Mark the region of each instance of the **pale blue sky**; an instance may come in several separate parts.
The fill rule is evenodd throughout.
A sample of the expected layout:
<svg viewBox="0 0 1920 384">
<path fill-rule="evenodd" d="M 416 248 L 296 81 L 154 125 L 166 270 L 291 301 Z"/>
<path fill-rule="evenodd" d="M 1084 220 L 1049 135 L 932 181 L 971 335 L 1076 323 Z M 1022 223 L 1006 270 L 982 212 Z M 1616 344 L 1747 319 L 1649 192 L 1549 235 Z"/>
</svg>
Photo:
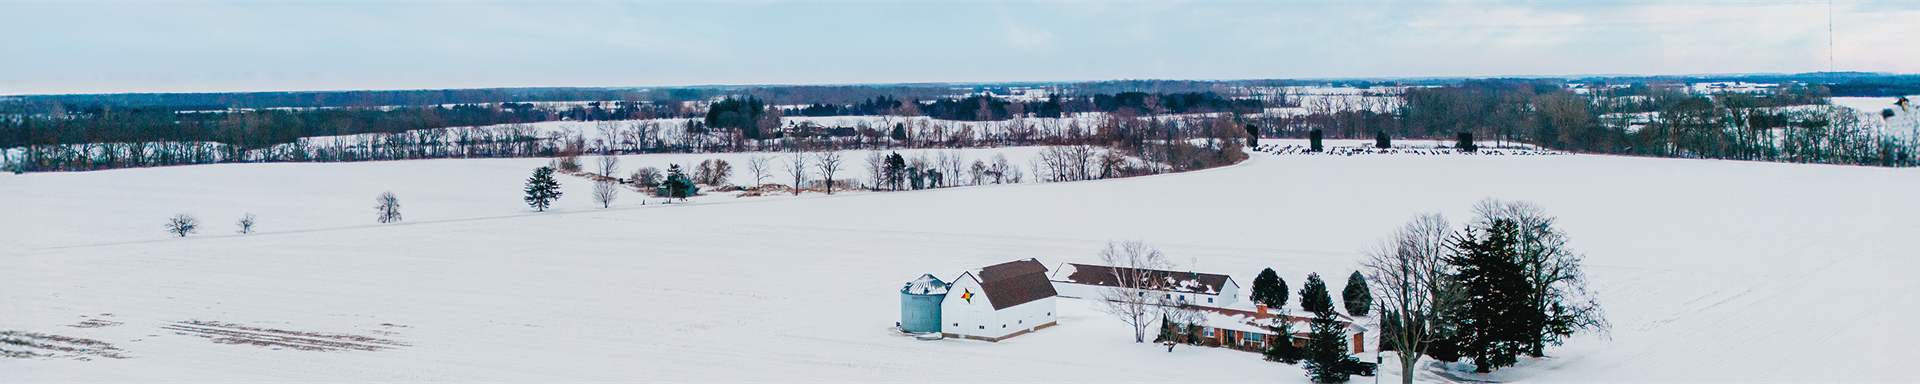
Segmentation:
<svg viewBox="0 0 1920 384">
<path fill-rule="evenodd" d="M 1827 3 L 1802 1 L 1579 2 L 1297 1 L 1087 1 L 1025 2 L 1021 1 L 595 2 L 284 2 L 12 2 L 0 0 L 0 94 L 395 89 L 568 86 L 607 87 L 725 84 L 799 84 L 1196 79 L 1808 72 L 1828 69 Z M 1844 2 L 1835 2 L 1835 67 L 1844 71 L 1920 72 L 1920 1 Z"/>
</svg>

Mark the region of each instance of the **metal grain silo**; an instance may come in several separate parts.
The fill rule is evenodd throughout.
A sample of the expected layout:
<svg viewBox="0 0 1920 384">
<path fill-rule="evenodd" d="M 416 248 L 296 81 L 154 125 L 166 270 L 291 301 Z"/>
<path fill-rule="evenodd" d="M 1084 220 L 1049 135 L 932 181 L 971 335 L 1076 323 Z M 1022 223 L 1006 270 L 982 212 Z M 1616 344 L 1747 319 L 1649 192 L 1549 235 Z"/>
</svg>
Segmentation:
<svg viewBox="0 0 1920 384">
<path fill-rule="evenodd" d="M 903 332 L 914 333 L 940 332 L 941 314 L 941 306 L 948 289 L 948 284 L 929 274 L 908 283 L 901 291 L 901 314 L 900 327 Z"/>
</svg>

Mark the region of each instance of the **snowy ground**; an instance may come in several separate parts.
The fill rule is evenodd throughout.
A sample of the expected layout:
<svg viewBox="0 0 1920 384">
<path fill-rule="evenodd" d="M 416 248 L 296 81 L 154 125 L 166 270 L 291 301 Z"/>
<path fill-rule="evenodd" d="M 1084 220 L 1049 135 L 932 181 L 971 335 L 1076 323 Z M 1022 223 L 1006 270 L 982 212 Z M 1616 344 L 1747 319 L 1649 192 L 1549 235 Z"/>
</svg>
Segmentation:
<svg viewBox="0 0 1920 384">
<path fill-rule="evenodd" d="M 1007 185 L 831 196 L 697 199 L 689 204 L 643 206 L 631 195 L 609 210 L 588 203 L 588 182 L 563 176 L 566 193 L 556 211 L 532 213 L 520 201 L 520 184 L 544 159 L 445 160 L 311 164 L 241 164 L 1 176 L 0 239 L 0 329 L 91 339 L 111 344 L 124 359 L 74 352 L 74 358 L 0 358 L 0 381 L 1123 381 L 1305 381 L 1299 369 L 1242 352 L 1132 344 L 1125 326 L 1071 300 L 1061 301 L 1062 325 L 997 344 L 963 340 L 919 341 L 891 334 L 901 285 L 925 272 L 948 278 L 962 270 L 1031 256 L 1047 263 L 1090 262 L 1106 240 L 1143 239 L 1194 270 L 1230 274 L 1245 285 L 1263 267 L 1273 267 L 1295 287 L 1312 271 L 1338 286 L 1366 248 L 1416 213 L 1441 211 L 1459 223 L 1475 201 L 1487 197 L 1534 200 L 1556 215 L 1582 251 L 1614 327 L 1610 338 L 1584 337 L 1484 379 L 1509 381 L 1897 381 L 1920 336 L 1896 330 L 1920 315 L 1911 270 L 1920 267 L 1920 207 L 1909 198 L 1920 186 L 1920 170 L 1600 156 L 1278 156 L 1259 154 L 1243 165 L 1189 173 L 1091 182 Z M 201 235 L 168 239 L 159 224 L 177 212 L 194 212 L 206 223 Z M 400 195 L 405 222 L 375 225 L 372 196 L 390 189 Z M 695 161 L 712 155 L 627 156 L 624 169 Z M 245 211 L 260 215 L 261 233 L 232 235 L 230 223 Z M 348 340 L 330 351 L 304 340 Z"/>
</svg>

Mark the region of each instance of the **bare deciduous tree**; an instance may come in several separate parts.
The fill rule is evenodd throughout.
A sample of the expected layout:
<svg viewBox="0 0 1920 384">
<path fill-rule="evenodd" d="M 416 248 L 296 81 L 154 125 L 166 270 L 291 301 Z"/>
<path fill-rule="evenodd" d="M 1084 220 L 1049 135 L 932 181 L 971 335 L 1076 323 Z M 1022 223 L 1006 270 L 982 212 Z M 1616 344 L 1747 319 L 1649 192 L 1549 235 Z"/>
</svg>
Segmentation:
<svg viewBox="0 0 1920 384">
<path fill-rule="evenodd" d="M 1411 384 L 1415 365 L 1426 352 L 1429 343 L 1447 337 L 1445 331 L 1450 328 L 1450 319 L 1463 298 L 1464 292 L 1451 280 L 1452 271 L 1445 261 L 1449 250 L 1448 240 L 1453 231 L 1445 218 L 1438 214 L 1429 214 L 1416 217 L 1375 248 L 1365 251 L 1368 258 L 1362 267 L 1375 291 L 1374 300 L 1380 311 L 1378 315 L 1382 328 L 1380 340 L 1395 350 L 1401 367 L 1403 384 Z"/>
<path fill-rule="evenodd" d="M 603 205 L 603 208 L 608 208 L 613 201 L 618 197 L 618 188 L 615 182 L 611 180 L 602 180 L 596 182 L 593 191 L 595 200 Z"/>
<path fill-rule="evenodd" d="M 731 175 L 732 169 L 729 163 L 724 160 L 718 159 L 709 159 L 701 162 L 694 170 L 693 181 L 699 184 L 704 184 L 715 187 L 728 184 Z"/>
<path fill-rule="evenodd" d="M 249 213 L 247 213 L 235 223 L 238 228 L 237 232 L 241 234 L 246 234 L 251 233 L 256 222 L 256 215 Z"/>
<path fill-rule="evenodd" d="M 383 193 L 376 197 L 376 209 L 378 214 L 377 221 L 380 223 L 388 223 L 401 221 L 401 214 L 399 210 L 400 206 L 394 193 L 389 191 Z"/>
<path fill-rule="evenodd" d="M 765 184 L 765 179 L 770 176 L 771 170 L 769 166 L 769 158 L 759 155 L 749 157 L 748 162 L 748 172 L 752 175 L 754 182 L 752 187 L 757 188 Z"/>
<path fill-rule="evenodd" d="M 789 156 L 789 158 L 785 165 L 786 170 L 793 178 L 793 195 L 800 195 L 806 177 L 807 157 L 804 153 L 796 152 L 792 152 Z"/>
<path fill-rule="evenodd" d="M 993 163 L 987 168 L 987 174 L 992 180 L 993 184 L 1002 184 L 1008 179 L 1008 171 L 1012 168 L 1004 154 L 996 153 L 993 159 Z"/>
<path fill-rule="evenodd" d="M 1582 256 L 1568 248 L 1566 234 L 1553 226 L 1556 220 L 1539 206 L 1527 201 L 1504 201 L 1488 198 L 1475 205 L 1476 224 L 1486 228 L 1496 220 L 1509 220 L 1516 224 L 1518 231 L 1517 245 L 1518 263 L 1522 266 L 1530 288 L 1528 302 L 1535 306 L 1532 310 L 1544 315 L 1545 321 L 1526 331 L 1533 332 L 1527 345 L 1527 352 L 1530 356 L 1541 357 L 1547 344 L 1558 344 L 1577 330 L 1596 330 L 1604 332 L 1608 327 L 1594 294 L 1587 286 L 1586 278 L 1581 268 Z"/>
<path fill-rule="evenodd" d="M 607 155 L 609 156 L 602 156 L 597 159 L 597 169 L 600 175 L 611 178 L 617 176 L 615 175 L 619 168 L 619 160 L 617 156 Z"/>
<path fill-rule="evenodd" d="M 883 189 L 882 185 L 888 180 L 887 165 L 889 156 L 882 152 L 878 151 L 873 151 L 866 160 L 866 164 L 869 172 L 869 178 L 872 182 L 871 189 L 876 190 Z"/>
<path fill-rule="evenodd" d="M 659 169 L 652 167 L 644 167 L 635 171 L 631 176 L 632 181 L 636 187 L 645 191 L 649 191 L 655 187 L 661 181 L 662 175 Z"/>
<path fill-rule="evenodd" d="M 1136 343 L 1145 342 L 1147 333 L 1162 316 L 1165 303 L 1162 296 L 1157 291 L 1164 283 L 1152 278 L 1151 270 L 1165 269 L 1170 264 L 1161 252 L 1138 241 L 1128 241 L 1120 243 L 1109 242 L 1106 248 L 1098 254 L 1102 264 L 1109 267 L 1118 286 L 1101 290 L 1100 311 L 1113 315 L 1134 328 Z"/>
<path fill-rule="evenodd" d="M 189 234 L 197 232 L 198 220 L 189 214 L 181 213 L 170 218 L 165 226 L 169 232 L 181 237 L 185 237 Z"/>
<path fill-rule="evenodd" d="M 816 160 L 815 164 L 818 168 L 826 183 L 826 190 L 827 194 L 832 194 L 835 172 L 841 168 L 842 164 L 842 154 L 837 151 L 828 150 L 816 153 Z"/>
<path fill-rule="evenodd" d="M 986 179 L 988 166 L 981 160 L 975 160 L 969 169 L 969 177 L 971 185 L 982 185 Z"/>
</svg>

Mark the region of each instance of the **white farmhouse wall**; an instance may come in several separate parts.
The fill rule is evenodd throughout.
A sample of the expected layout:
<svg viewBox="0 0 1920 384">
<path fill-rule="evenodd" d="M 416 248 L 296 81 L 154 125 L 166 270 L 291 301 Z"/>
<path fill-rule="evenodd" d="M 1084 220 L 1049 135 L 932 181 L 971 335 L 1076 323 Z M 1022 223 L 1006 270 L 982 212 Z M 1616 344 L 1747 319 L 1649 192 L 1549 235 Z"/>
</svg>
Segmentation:
<svg viewBox="0 0 1920 384">
<path fill-rule="evenodd" d="M 1102 297 L 1100 291 L 1105 288 L 1095 286 L 1061 281 L 1050 281 L 1059 296 L 1083 299 L 1098 299 Z"/>
<path fill-rule="evenodd" d="M 1165 291 L 1150 291 L 1152 295 L 1156 295 L 1165 298 L 1188 300 L 1190 304 L 1207 307 L 1225 308 L 1238 302 L 1238 289 L 1236 285 L 1228 283 L 1218 295 Z M 1103 298 L 1101 291 L 1115 288 L 1059 281 L 1052 281 L 1056 291 L 1062 296 L 1077 298 L 1085 300 L 1099 300 Z"/>
<path fill-rule="evenodd" d="M 1035 328 L 1056 321 L 1058 317 L 1057 306 L 1054 297 L 1048 297 L 995 311 L 990 298 L 981 288 L 978 281 L 970 276 L 963 275 L 954 282 L 942 303 L 942 314 L 941 329 L 943 333 L 994 339 Z M 967 293 L 971 293 L 971 301 L 966 299 Z"/>
</svg>

